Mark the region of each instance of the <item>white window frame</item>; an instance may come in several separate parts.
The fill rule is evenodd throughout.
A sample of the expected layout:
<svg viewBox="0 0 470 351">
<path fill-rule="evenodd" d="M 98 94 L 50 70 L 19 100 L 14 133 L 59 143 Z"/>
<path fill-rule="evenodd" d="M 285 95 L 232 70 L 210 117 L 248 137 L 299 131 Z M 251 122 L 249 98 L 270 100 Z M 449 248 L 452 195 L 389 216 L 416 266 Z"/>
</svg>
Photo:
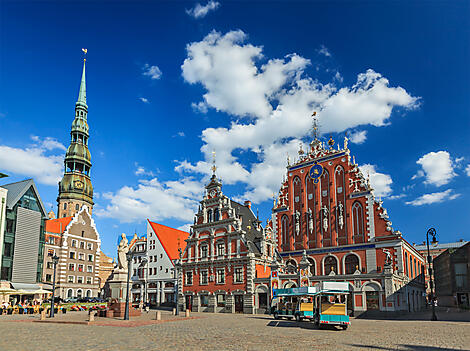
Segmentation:
<svg viewBox="0 0 470 351">
<path fill-rule="evenodd" d="M 219 256 L 220 257 L 225 255 L 225 243 L 222 241 L 221 241 L 217 243 L 217 256 Z"/>
<path fill-rule="evenodd" d="M 89 242 L 87 244 L 87 249 L 89 250 L 93 250 L 93 243 Z"/>
<path fill-rule="evenodd" d="M 77 276 L 77 284 L 83 284 L 84 282 L 84 277 L 82 276 Z M 81 279 L 81 283 L 80 281 Z"/>
<path fill-rule="evenodd" d="M 216 284 L 225 284 L 225 269 L 223 268 L 217 268 L 216 271 Z M 222 279 L 219 278 L 223 277 L 222 278 Z"/>
<path fill-rule="evenodd" d="M 92 277 L 88 276 L 86 278 L 86 284 L 92 284 L 93 280 L 92 282 Z"/>
<path fill-rule="evenodd" d="M 202 246 L 201 244 L 200 253 L 200 257 L 203 259 L 208 258 L 209 254 L 209 248 L 208 244 L 203 244 Z M 205 255 L 203 255 L 203 252 L 205 252 Z M 204 249 L 206 250 L 203 250 Z"/>
<path fill-rule="evenodd" d="M 87 261 L 90 262 L 94 262 L 94 255 L 92 254 L 88 254 Z M 91 260 L 89 259 L 90 257 L 90 255 L 92 259 Z"/>
<path fill-rule="evenodd" d="M 76 271 L 76 268 L 75 270 L 76 266 L 75 263 L 69 263 L 68 270 L 71 271 Z M 71 265 L 73 268 L 74 269 L 70 269 Z"/>
<path fill-rule="evenodd" d="M 67 282 L 70 283 L 75 283 L 75 276 L 72 275 L 68 275 L 68 277 Z M 73 279 L 70 279 L 71 278 Z"/>
<path fill-rule="evenodd" d="M 81 252 L 79 252 L 78 255 L 78 259 L 82 261 L 86 260 L 85 259 L 85 254 Z"/>
<path fill-rule="evenodd" d="M 71 247 L 77 248 L 77 245 L 78 241 L 74 239 L 72 239 L 71 243 Z"/>
<path fill-rule="evenodd" d="M 200 270 L 200 285 L 208 285 L 209 283 L 209 273 L 207 269 L 203 270 Z M 205 273 L 206 278 L 206 282 L 203 282 L 203 273 Z"/>
<path fill-rule="evenodd" d="M 89 273 L 93 273 L 93 266 L 91 265 L 87 265 L 87 272 Z"/>
<path fill-rule="evenodd" d="M 187 286 L 193 285 L 193 272 L 191 271 L 187 271 L 186 274 L 185 281 Z M 191 278 L 191 282 L 188 282 L 188 276 L 189 274 Z"/>
<path fill-rule="evenodd" d="M 238 266 L 240 267 L 234 267 L 234 272 L 233 270 L 234 278 L 234 284 L 242 284 L 244 281 L 244 267 L 242 266 Z M 237 276 L 236 273 L 237 269 L 241 269 L 241 281 L 236 280 Z"/>
</svg>

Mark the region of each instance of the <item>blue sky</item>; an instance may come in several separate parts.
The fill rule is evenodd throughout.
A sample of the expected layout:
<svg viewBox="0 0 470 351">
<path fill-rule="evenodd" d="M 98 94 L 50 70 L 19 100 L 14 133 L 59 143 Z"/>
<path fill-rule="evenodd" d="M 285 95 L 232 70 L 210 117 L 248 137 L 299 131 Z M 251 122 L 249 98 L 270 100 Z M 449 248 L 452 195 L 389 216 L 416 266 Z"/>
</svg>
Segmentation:
<svg viewBox="0 0 470 351">
<path fill-rule="evenodd" d="M 57 188 L 79 88 L 82 60 L 81 48 L 87 47 L 87 92 L 92 160 L 92 179 L 96 194 L 95 220 L 102 237 L 104 253 L 115 255 L 116 237 L 122 233 L 145 233 L 146 218 L 175 227 L 188 228 L 210 172 L 212 150 L 216 150 L 218 170 L 226 194 L 241 201 L 251 198 L 263 221 L 269 218 L 273 192 L 277 193 L 285 168 L 287 153 L 294 158 L 300 142 L 310 142 L 311 111 L 318 111 L 322 133 L 341 142 L 346 130 L 351 138 L 350 148 L 360 166 L 371 175 L 371 183 L 383 200 L 395 229 L 401 231 L 409 242 L 423 242 L 427 228 L 434 225 L 442 242 L 469 238 L 470 124 L 469 120 L 470 4 L 466 2 L 313 2 L 303 1 L 213 2 L 157 2 L 143 1 L 27 2 L 1 1 L 0 10 L 0 170 L 10 175 L 3 183 L 34 177 L 47 208 L 56 207 Z"/>
</svg>

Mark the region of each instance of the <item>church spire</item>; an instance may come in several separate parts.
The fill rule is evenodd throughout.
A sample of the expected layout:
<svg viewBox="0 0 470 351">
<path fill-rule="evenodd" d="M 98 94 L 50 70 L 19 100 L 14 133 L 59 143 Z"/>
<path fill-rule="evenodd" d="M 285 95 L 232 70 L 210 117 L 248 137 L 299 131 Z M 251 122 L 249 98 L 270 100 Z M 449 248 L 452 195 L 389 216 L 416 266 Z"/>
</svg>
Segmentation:
<svg viewBox="0 0 470 351">
<path fill-rule="evenodd" d="M 86 106 L 84 107 L 87 107 L 86 100 L 86 57 L 85 57 L 83 61 L 83 67 L 81 81 L 80 86 L 79 93 L 76 105 L 80 105 L 82 104 Z M 87 51 L 87 49 L 82 49 L 86 56 Z"/>
</svg>

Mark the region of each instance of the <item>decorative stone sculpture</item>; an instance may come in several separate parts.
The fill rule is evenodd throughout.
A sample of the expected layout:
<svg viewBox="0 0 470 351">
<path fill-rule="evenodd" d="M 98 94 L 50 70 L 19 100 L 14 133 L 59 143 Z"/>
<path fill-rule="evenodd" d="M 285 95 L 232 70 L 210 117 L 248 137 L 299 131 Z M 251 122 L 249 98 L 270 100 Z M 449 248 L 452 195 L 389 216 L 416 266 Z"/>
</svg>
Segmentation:
<svg viewBox="0 0 470 351">
<path fill-rule="evenodd" d="M 343 207 L 344 207 L 342 203 L 340 202 L 339 201 L 338 208 L 339 213 L 338 218 L 338 224 L 341 230 L 342 229 L 343 229 L 344 224 L 343 211 Z"/>
<path fill-rule="evenodd" d="M 298 235 L 300 231 L 300 214 L 297 210 L 295 213 L 295 222 L 296 220 L 295 226 L 296 234 Z"/>
<path fill-rule="evenodd" d="M 322 208 L 323 214 L 323 230 L 326 232 L 328 228 L 328 209 L 325 204 Z"/>
<path fill-rule="evenodd" d="M 128 240 L 127 239 L 124 233 L 122 233 L 121 236 L 121 240 L 118 246 L 118 269 L 121 270 L 127 270 L 128 268 L 127 260 L 126 255 L 129 250 Z"/>
<path fill-rule="evenodd" d="M 310 207 L 308 211 L 309 217 L 309 229 L 310 233 L 312 233 L 314 228 L 313 217 L 312 209 Z"/>
</svg>

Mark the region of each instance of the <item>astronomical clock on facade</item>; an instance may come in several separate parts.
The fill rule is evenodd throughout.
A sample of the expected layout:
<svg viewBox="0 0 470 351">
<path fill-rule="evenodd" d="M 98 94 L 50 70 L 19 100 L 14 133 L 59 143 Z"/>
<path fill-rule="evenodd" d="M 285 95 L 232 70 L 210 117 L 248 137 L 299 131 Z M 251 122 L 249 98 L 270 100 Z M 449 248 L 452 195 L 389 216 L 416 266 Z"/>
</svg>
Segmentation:
<svg viewBox="0 0 470 351">
<path fill-rule="evenodd" d="M 348 139 L 344 138 L 343 146 L 337 145 L 331 137 L 326 145 L 315 137 L 308 150 L 299 149 L 298 158 L 292 164 L 288 161 L 286 177 L 282 183 L 269 226 L 275 235 L 281 258 L 272 267 L 271 288 L 313 286 L 323 281 L 346 281 L 350 283 L 349 309 L 359 312 L 367 310 L 418 310 L 424 303 L 424 258 L 403 237 L 401 232 L 394 230 L 383 203 L 375 197 L 367 175 L 362 174 L 348 148 Z"/>
</svg>

